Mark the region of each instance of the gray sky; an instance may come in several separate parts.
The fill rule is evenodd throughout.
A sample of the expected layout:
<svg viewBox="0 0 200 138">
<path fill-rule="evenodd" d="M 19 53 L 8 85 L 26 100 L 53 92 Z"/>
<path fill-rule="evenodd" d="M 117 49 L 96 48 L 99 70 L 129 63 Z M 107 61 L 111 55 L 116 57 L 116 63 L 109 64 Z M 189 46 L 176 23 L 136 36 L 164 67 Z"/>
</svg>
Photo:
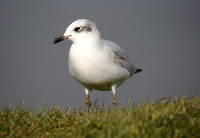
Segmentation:
<svg viewBox="0 0 200 138">
<path fill-rule="evenodd" d="M 103 38 L 116 42 L 127 52 L 134 65 L 143 69 L 142 73 L 137 74 L 127 81 L 117 89 L 117 101 L 123 105 L 133 96 L 138 104 L 145 94 L 146 99 L 166 97 L 170 96 L 183 97 L 191 92 L 194 93 L 199 91 L 200 85 L 200 0 L 176 0 L 161 1 L 157 0 L 141 1 L 126 0 L 128 1 L 113 0 L 109 1 L 103 0 L 99 1 L 95 0 L 91 1 L 57 0 L 58 1 L 48 0 L 38 1 L 16 0 L 2 0 L 0 3 L 0 42 L 0 107 L 4 107 L 10 103 L 18 105 L 24 100 L 27 106 L 41 106 L 44 100 L 46 106 L 50 107 L 58 104 L 66 107 L 77 106 L 85 103 L 86 99 L 83 87 L 70 76 L 67 62 L 69 49 L 71 44 L 71 41 L 65 41 L 56 45 L 52 44 L 54 38 L 64 33 L 67 26 L 76 19 L 85 18 L 95 22 Z M 92 101 L 98 98 L 98 103 L 102 105 L 104 98 L 106 104 L 112 103 L 112 92 L 107 92 L 93 91 L 90 95 Z"/>
</svg>

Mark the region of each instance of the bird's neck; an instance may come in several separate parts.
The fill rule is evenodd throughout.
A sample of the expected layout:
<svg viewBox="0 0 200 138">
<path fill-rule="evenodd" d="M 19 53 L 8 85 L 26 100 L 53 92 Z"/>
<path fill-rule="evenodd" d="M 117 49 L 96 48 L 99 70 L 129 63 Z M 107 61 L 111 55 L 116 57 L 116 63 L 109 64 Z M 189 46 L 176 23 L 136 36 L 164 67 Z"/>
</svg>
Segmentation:
<svg viewBox="0 0 200 138">
<path fill-rule="evenodd" d="M 89 46 L 96 48 L 102 48 L 103 44 L 103 42 L 100 35 L 99 36 L 89 35 L 91 36 L 84 37 L 80 39 L 77 41 L 73 41 L 73 44 L 76 45 L 81 45 L 87 47 L 91 47 Z"/>
</svg>

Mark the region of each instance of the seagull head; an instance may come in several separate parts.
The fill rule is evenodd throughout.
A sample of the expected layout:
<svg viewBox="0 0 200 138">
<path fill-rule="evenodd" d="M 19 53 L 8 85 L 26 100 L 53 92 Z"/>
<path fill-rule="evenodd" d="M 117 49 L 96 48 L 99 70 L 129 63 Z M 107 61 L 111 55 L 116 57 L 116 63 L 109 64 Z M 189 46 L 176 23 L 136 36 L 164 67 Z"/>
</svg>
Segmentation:
<svg viewBox="0 0 200 138">
<path fill-rule="evenodd" d="M 61 41 L 69 39 L 70 40 L 74 43 L 78 41 L 81 42 L 81 41 L 85 41 L 93 39 L 98 39 L 100 38 L 100 34 L 95 24 L 92 22 L 86 19 L 79 19 L 75 21 L 68 26 L 64 34 L 60 36 L 55 38 L 54 43 L 55 44 L 61 42 Z"/>
</svg>

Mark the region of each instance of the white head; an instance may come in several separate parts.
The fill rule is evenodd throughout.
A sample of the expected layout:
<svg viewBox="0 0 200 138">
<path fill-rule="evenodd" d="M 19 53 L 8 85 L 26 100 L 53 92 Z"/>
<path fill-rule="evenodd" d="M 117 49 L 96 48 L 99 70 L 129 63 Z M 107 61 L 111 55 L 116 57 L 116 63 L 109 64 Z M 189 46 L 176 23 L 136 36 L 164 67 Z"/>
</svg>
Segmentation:
<svg viewBox="0 0 200 138">
<path fill-rule="evenodd" d="M 100 34 L 95 24 L 92 22 L 86 19 L 79 19 L 75 21 L 69 25 L 64 34 L 56 38 L 55 37 L 54 44 L 57 43 L 58 43 L 63 40 L 69 39 L 70 40 L 74 43 L 78 41 L 82 41 L 86 40 L 86 42 L 89 37 L 90 41 L 92 39 L 98 39 L 100 38 Z"/>
</svg>

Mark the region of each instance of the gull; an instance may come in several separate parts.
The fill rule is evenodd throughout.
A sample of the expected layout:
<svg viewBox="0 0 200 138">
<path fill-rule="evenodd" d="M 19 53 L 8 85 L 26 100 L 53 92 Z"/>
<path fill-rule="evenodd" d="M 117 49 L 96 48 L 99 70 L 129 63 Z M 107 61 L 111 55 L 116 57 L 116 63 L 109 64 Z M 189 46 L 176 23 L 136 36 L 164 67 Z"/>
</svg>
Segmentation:
<svg viewBox="0 0 200 138">
<path fill-rule="evenodd" d="M 102 39 L 100 34 L 96 26 L 93 22 L 86 19 L 78 19 L 70 24 L 67 28 L 64 34 L 60 36 L 55 38 L 54 43 L 55 44 L 67 39 L 72 41 L 71 47 L 69 51 L 69 56 L 68 61 L 69 67 L 69 71 L 72 77 L 85 87 L 87 111 L 89 112 L 90 106 L 90 101 L 89 94 L 93 89 L 101 91 L 106 91 L 111 90 L 113 94 L 113 104 L 116 109 L 116 88 L 120 86 L 125 80 L 133 76 L 134 74 L 142 71 L 142 69 L 134 67 L 126 53 L 119 45 L 114 42 L 108 40 Z"/>
</svg>

